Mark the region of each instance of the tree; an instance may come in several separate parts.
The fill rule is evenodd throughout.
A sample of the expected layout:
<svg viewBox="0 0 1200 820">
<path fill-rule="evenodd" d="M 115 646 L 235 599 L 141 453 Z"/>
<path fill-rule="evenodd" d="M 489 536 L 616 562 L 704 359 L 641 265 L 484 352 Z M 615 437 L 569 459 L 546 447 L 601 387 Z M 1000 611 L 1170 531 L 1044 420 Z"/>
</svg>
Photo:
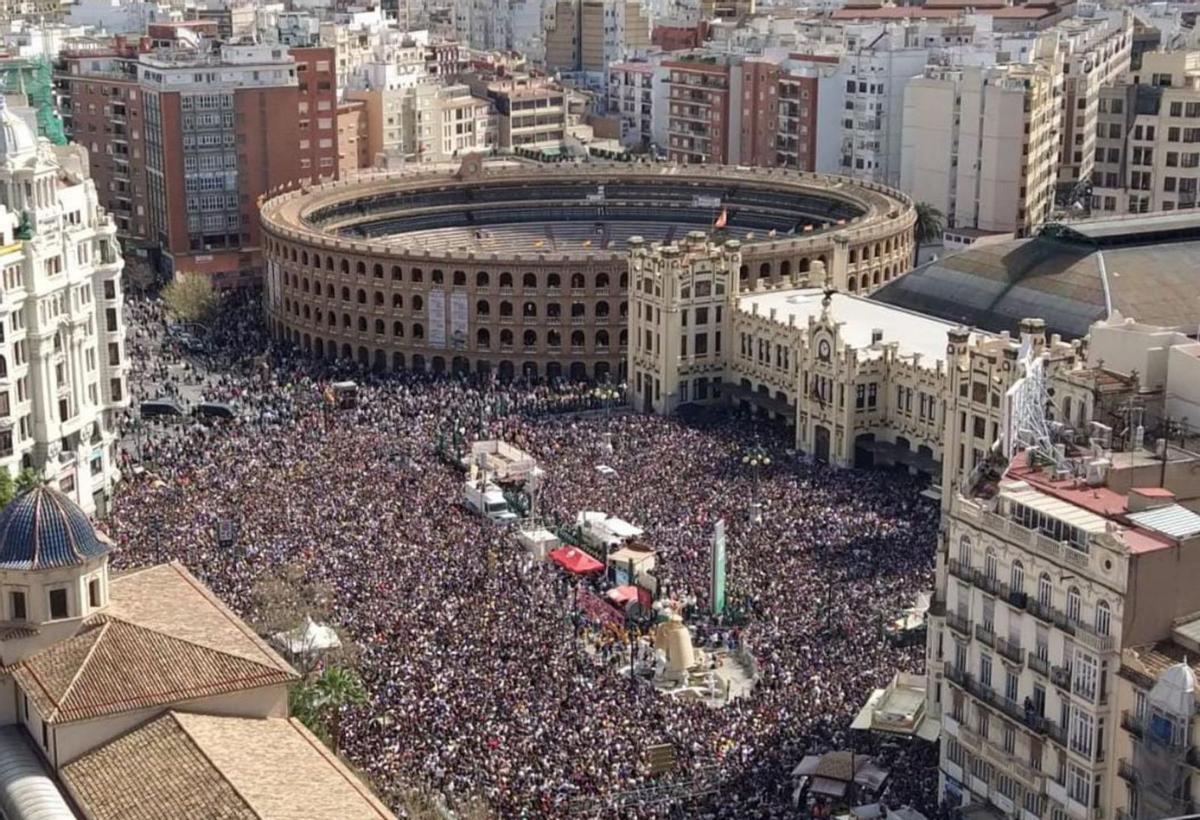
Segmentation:
<svg viewBox="0 0 1200 820">
<path fill-rule="evenodd" d="M 361 680 L 354 671 L 330 664 L 314 681 L 301 683 L 294 688 L 289 698 L 289 703 L 293 715 L 331 746 L 335 754 L 340 750 L 342 712 L 348 706 L 360 706 L 366 704 L 367 696 Z"/>
<path fill-rule="evenodd" d="M 916 211 L 914 261 L 914 266 L 919 263 L 919 255 L 922 245 L 941 239 L 945 225 L 945 218 L 941 211 L 931 204 L 924 202 L 918 202 L 915 207 Z"/>
<path fill-rule="evenodd" d="M 40 473 L 28 467 L 21 470 L 15 481 L 16 493 L 20 495 L 36 487 L 46 484 L 44 476 Z"/>
<path fill-rule="evenodd" d="M 6 506 L 13 498 L 15 494 L 15 486 L 11 475 L 7 469 L 0 468 L 0 508 Z"/>
<path fill-rule="evenodd" d="M 162 296 L 168 308 L 175 318 L 182 322 L 202 322 L 209 318 L 216 308 L 218 299 L 210 279 L 202 274 L 180 272 L 176 274 L 173 280 L 163 289 Z"/>
<path fill-rule="evenodd" d="M 277 634 L 288 632 L 305 623 L 306 617 L 322 624 L 331 618 L 334 593 L 327 583 L 310 580 L 303 565 L 296 563 L 283 566 L 278 572 L 260 576 L 251 591 L 252 616 L 251 620 L 257 632 L 269 640 Z M 303 652 L 294 655 L 284 648 L 289 661 L 307 678 L 318 661 L 335 664 L 344 668 L 357 668 L 359 648 L 340 628 L 334 626 L 342 645 L 319 653 Z"/>
</svg>

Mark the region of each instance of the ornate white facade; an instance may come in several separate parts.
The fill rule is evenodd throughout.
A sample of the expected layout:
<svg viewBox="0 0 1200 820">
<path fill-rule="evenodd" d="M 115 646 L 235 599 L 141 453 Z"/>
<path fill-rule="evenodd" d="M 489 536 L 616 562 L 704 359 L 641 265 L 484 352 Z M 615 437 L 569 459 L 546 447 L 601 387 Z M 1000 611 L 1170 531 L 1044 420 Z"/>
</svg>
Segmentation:
<svg viewBox="0 0 1200 820">
<path fill-rule="evenodd" d="M 126 362 L 120 276 L 123 264 L 113 219 L 99 206 L 94 184 L 87 176 L 87 161 L 80 147 L 59 148 L 35 137 L 29 125 L 0 99 L 0 332 L 0 464 L 14 476 L 23 468 L 32 468 L 90 513 L 104 503 L 118 474 L 115 427 L 117 414 L 127 405 Z"/>
</svg>

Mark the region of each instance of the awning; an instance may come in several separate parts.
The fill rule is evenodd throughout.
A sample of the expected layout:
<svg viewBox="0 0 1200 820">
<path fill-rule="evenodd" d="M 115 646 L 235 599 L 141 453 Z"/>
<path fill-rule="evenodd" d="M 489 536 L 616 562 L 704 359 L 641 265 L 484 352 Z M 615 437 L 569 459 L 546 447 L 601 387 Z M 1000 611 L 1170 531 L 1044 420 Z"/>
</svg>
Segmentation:
<svg viewBox="0 0 1200 820">
<path fill-rule="evenodd" d="M 277 633 L 273 637 L 276 643 L 284 648 L 293 655 L 316 653 L 341 646 L 341 641 L 334 629 L 326 625 L 315 623 L 311 618 L 306 616 L 305 621 L 290 631 Z"/>
<path fill-rule="evenodd" d="M 20 728 L 14 725 L 0 729 L 0 813 L 12 820 L 75 820 L 75 814 L 71 811 L 62 795 L 42 764 L 41 759 L 30 745 Z"/>
<path fill-rule="evenodd" d="M 600 571 L 604 568 L 604 564 L 578 548 L 572 547 L 563 547 L 550 551 L 549 558 L 565 569 L 576 574 L 586 574 Z"/>
<path fill-rule="evenodd" d="M 814 777 L 810 788 L 810 792 L 836 797 L 840 797 L 844 795 L 848 784 L 844 781 L 835 780 L 823 777 Z"/>
</svg>

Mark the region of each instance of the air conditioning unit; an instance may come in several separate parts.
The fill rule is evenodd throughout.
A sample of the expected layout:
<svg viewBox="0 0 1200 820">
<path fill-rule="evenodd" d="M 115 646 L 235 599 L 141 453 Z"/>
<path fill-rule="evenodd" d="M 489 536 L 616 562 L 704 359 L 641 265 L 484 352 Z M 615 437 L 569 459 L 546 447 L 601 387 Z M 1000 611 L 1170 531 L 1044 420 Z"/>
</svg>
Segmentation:
<svg viewBox="0 0 1200 820">
<path fill-rule="evenodd" d="M 1107 459 L 1095 459 L 1087 463 L 1085 481 L 1091 486 L 1100 486 L 1105 484 L 1107 473 L 1111 465 L 1111 461 Z"/>
</svg>

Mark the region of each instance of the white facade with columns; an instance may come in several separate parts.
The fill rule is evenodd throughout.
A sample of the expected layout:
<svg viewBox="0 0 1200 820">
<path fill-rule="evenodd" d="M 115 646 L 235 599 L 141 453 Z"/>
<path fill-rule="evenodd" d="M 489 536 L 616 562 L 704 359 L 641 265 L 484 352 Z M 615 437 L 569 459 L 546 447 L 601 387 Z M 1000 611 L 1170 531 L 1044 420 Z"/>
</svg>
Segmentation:
<svg viewBox="0 0 1200 820">
<path fill-rule="evenodd" d="M 87 158 L 80 146 L 56 147 L 34 135 L 28 123 L 0 100 L 0 357 L 0 464 L 15 477 L 23 468 L 31 468 L 91 513 L 104 503 L 119 475 L 116 446 L 116 417 L 127 404 L 125 333 L 121 313 L 121 273 L 123 262 L 111 217 L 99 206 L 94 184 L 87 176 Z"/>
</svg>

